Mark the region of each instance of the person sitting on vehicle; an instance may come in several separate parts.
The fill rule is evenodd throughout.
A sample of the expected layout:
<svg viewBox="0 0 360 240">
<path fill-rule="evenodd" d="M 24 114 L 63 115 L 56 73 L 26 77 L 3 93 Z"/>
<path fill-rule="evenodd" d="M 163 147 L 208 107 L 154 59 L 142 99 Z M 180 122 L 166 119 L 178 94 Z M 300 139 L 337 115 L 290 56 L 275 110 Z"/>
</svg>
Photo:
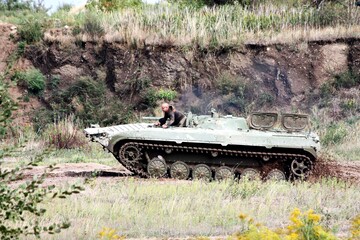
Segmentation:
<svg viewBox="0 0 360 240">
<path fill-rule="evenodd" d="M 166 128 L 170 126 L 183 127 L 184 127 L 186 120 L 186 116 L 182 113 L 178 111 L 175 110 L 175 108 L 167 103 L 163 103 L 161 106 L 161 108 L 164 114 L 164 117 L 160 119 L 159 120 L 157 123 L 154 124 L 157 126 L 161 126 L 164 128 Z M 168 122 L 168 123 L 165 122 L 169 121 Z"/>
</svg>

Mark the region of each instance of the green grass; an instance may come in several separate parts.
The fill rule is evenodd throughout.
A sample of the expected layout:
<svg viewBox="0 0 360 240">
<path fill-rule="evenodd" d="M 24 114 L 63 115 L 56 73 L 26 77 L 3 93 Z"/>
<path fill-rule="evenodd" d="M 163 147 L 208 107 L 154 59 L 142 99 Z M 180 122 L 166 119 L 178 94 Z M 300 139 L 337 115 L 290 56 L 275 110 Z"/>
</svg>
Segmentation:
<svg viewBox="0 0 360 240">
<path fill-rule="evenodd" d="M 58 42 L 82 40 L 84 41 L 91 40 L 123 43 L 135 48 L 147 45 L 156 45 L 161 44 L 166 45 L 212 47 L 230 47 L 242 45 L 246 43 L 289 43 L 312 40 L 341 38 L 346 37 L 359 37 L 360 9 L 351 4 L 328 4 L 318 10 L 313 7 L 301 5 L 297 8 L 290 5 L 276 5 L 268 3 L 252 8 L 243 7 L 240 5 L 225 5 L 214 8 L 204 7 L 199 9 L 186 7 L 175 4 L 159 4 L 153 5 L 145 4 L 139 8 L 108 12 L 81 12 L 76 14 L 63 11 L 59 11 L 50 16 L 36 16 L 35 19 L 43 19 L 43 26 L 48 29 L 58 27 L 70 26 L 74 36 L 63 36 L 53 35 L 49 33 L 45 35 L 45 40 Z M 0 17 L 0 21 L 18 24 L 22 23 L 32 14 L 28 12 L 21 14 L 6 12 Z"/>
<path fill-rule="evenodd" d="M 47 155 L 43 161 L 38 164 L 41 166 L 47 166 L 52 164 L 73 163 L 97 163 L 106 165 L 111 166 L 119 166 L 118 161 L 114 158 L 112 154 L 105 151 L 103 149 L 99 144 L 95 143 L 90 143 L 83 149 L 68 149 L 56 150 L 52 151 Z M 44 150 L 44 146 L 37 142 L 32 142 L 30 147 L 13 149 L 9 155 L 4 158 L 1 166 L 6 167 L 15 167 L 21 165 L 27 164 L 29 160 L 29 156 L 33 156 L 39 153 Z"/>
<path fill-rule="evenodd" d="M 338 161 L 360 161 L 360 120 L 355 118 L 354 122 L 349 123 L 344 121 L 340 121 L 336 123 L 332 123 L 329 125 L 325 125 L 321 127 L 317 130 L 320 134 L 320 138 L 323 148 L 321 151 L 331 156 Z"/>
<path fill-rule="evenodd" d="M 239 213 L 245 213 L 272 229 L 286 225 L 291 211 L 297 206 L 304 211 L 311 208 L 323 216 L 322 224 L 331 229 L 337 234 L 348 233 L 349 221 L 360 212 L 358 201 L 360 197 L 359 185 L 353 185 L 335 180 L 322 180 L 315 183 L 303 182 L 295 183 L 283 182 L 279 183 L 273 182 L 207 183 L 195 181 L 183 181 L 179 182 L 154 180 L 119 179 L 115 180 L 104 179 L 94 181 L 87 185 L 85 192 L 61 201 L 56 201 L 46 206 L 48 210 L 43 221 L 69 219 L 73 222 L 71 228 L 53 237 L 47 235 L 45 239 L 96 239 L 96 234 L 104 227 L 109 227 L 117 230 L 119 235 L 124 235 L 130 238 L 136 238 L 155 237 L 159 238 L 197 236 L 222 236 L 234 233 L 242 227 L 238 218 Z"/>
<path fill-rule="evenodd" d="M 152 6 L 146 5 L 140 10 L 133 10 L 129 9 L 120 12 L 104 13 L 98 13 L 96 18 L 105 32 L 104 39 L 109 42 L 122 42 L 135 47 L 145 44 L 166 44 L 184 46 L 188 45 L 192 46 L 197 45 L 204 47 L 233 46 L 256 42 L 266 43 L 277 42 L 292 42 L 301 40 L 307 40 L 330 37 L 335 38 L 349 34 L 354 37 L 359 36 L 354 30 L 359 22 L 358 9 L 353 6 L 349 7 L 351 13 L 346 20 L 342 13 L 338 12 L 324 22 L 317 9 L 304 7 L 294 8 L 287 6 L 277 6 L 266 4 L 253 9 L 243 7 L 239 5 L 231 6 L 223 6 L 216 8 L 203 8 L 199 9 L 185 8 L 174 5 L 156 5 Z M 86 22 L 86 17 L 76 16 L 81 25 Z M 91 36 L 91 32 L 81 31 Z M 327 33 L 321 33 L 324 29 Z M 348 10 L 344 8 L 344 13 Z"/>
</svg>

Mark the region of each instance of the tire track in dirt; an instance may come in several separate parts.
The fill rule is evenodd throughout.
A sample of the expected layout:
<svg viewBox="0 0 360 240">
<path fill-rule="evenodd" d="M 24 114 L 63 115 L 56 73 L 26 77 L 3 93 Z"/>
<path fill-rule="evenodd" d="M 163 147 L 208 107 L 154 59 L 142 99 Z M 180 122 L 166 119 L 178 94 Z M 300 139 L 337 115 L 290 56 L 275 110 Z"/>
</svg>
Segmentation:
<svg viewBox="0 0 360 240">
<path fill-rule="evenodd" d="M 360 162 L 341 162 L 333 160 L 325 159 L 320 159 L 316 164 L 314 169 L 310 177 L 311 181 L 313 179 L 318 179 L 322 177 L 333 177 L 346 181 L 348 181 L 360 183 Z"/>
<path fill-rule="evenodd" d="M 132 173 L 120 165 L 117 168 L 95 163 L 66 163 L 64 164 L 57 164 L 55 169 L 53 171 L 49 172 L 47 178 L 55 178 L 64 180 L 79 177 L 111 177 L 111 178 L 132 176 Z M 315 181 L 323 177 L 334 177 L 346 181 L 360 183 L 360 162 L 341 162 L 324 159 L 320 159 L 315 166 L 309 179 L 311 181 Z M 42 174 L 46 170 L 47 166 L 38 166 L 24 172 L 24 178 L 30 178 L 33 176 Z"/>
</svg>

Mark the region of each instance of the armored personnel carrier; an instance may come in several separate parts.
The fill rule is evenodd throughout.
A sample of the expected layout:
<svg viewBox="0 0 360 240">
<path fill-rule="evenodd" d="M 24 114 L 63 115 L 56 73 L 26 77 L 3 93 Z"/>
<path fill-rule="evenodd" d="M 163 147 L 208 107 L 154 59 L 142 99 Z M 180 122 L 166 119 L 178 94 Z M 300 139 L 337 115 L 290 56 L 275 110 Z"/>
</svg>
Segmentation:
<svg viewBox="0 0 360 240">
<path fill-rule="evenodd" d="M 204 179 L 208 180 L 215 179 L 219 180 L 239 177 L 252 179 L 256 178 L 281 180 L 307 177 L 317 157 L 317 153 L 320 147 L 319 138 L 315 133 L 310 131 L 308 115 L 299 114 L 253 113 L 246 119 L 241 117 L 227 116 L 221 116 L 212 110 L 211 115 L 199 115 L 187 114 L 186 127 L 170 127 L 165 129 L 146 123 L 127 124 L 107 127 L 93 126 L 84 130 L 87 137 L 94 141 L 98 142 L 106 149 L 112 153 L 119 162 L 136 175 L 143 177 L 169 177 L 177 179 Z"/>
</svg>

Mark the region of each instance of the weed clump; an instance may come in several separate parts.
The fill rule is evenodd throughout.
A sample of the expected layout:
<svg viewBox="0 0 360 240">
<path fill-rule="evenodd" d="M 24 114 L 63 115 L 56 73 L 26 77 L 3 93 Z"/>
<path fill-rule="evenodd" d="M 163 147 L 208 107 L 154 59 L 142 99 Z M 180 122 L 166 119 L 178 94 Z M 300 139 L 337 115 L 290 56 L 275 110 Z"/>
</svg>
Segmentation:
<svg viewBox="0 0 360 240">
<path fill-rule="evenodd" d="M 19 29 L 19 35 L 21 40 L 29 44 L 32 44 L 40 41 L 43 37 L 45 29 L 44 22 L 43 18 L 30 15 L 28 18 L 22 19 Z"/>
<path fill-rule="evenodd" d="M 80 148 L 84 147 L 87 143 L 87 141 L 78 127 L 79 123 L 75 120 L 74 115 L 69 115 L 63 119 L 59 120 L 52 124 L 48 125 L 43 134 L 46 144 L 51 147 L 55 147 L 57 149 L 69 149 Z"/>
<path fill-rule="evenodd" d="M 29 69 L 29 70 L 22 72 L 17 72 L 12 76 L 12 80 L 15 80 L 19 86 L 25 87 L 29 92 L 33 94 L 38 96 L 42 93 L 45 88 L 45 82 L 46 78 L 45 77 L 41 72 L 40 70 L 36 69 Z"/>
<path fill-rule="evenodd" d="M 167 89 L 161 89 L 157 90 L 153 88 L 150 88 L 146 93 L 144 97 L 144 101 L 147 105 L 151 107 L 155 107 L 157 105 L 157 101 L 161 100 L 166 101 L 172 101 L 177 97 L 177 93 L 175 90 Z"/>
</svg>

